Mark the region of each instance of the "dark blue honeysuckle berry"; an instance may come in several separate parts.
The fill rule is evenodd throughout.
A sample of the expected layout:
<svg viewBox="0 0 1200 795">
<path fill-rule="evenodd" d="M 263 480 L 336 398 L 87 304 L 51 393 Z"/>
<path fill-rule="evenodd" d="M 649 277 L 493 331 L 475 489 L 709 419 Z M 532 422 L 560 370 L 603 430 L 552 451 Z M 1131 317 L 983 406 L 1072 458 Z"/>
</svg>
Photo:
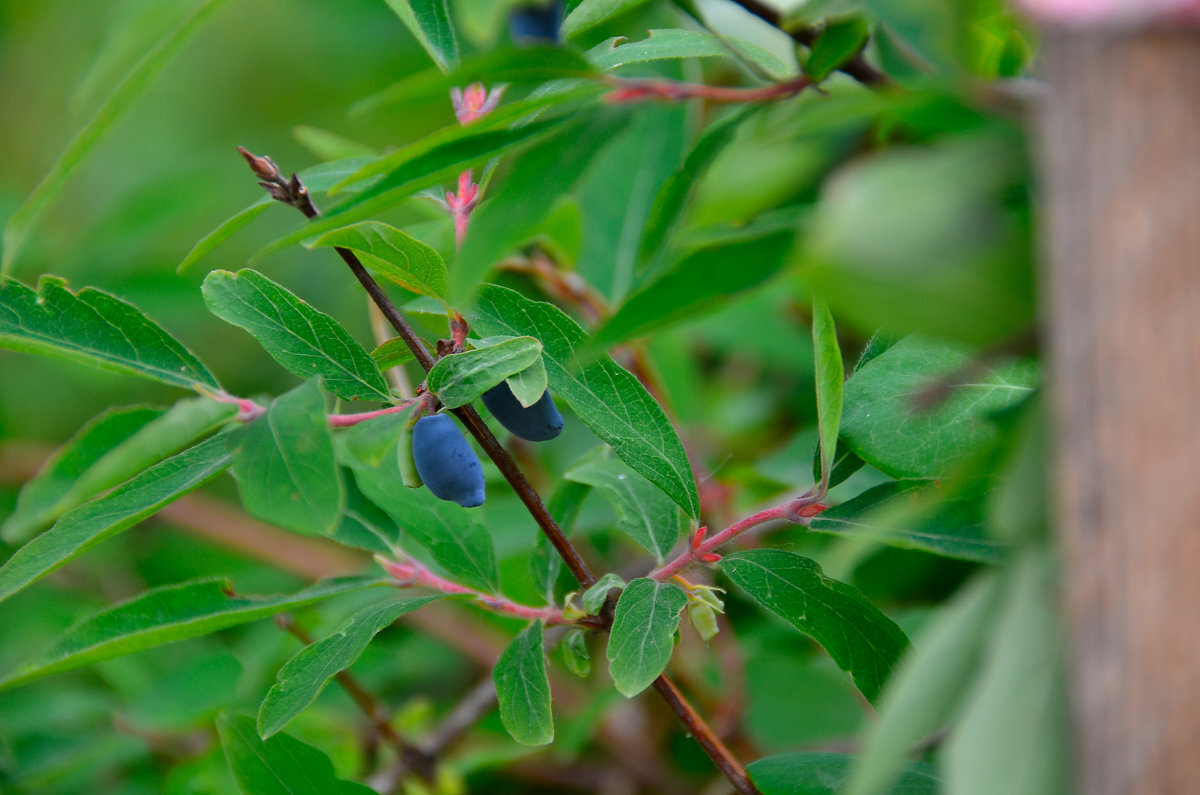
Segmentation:
<svg viewBox="0 0 1200 795">
<path fill-rule="evenodd" d="M 545 441 L 555 438 L 561 433 L 564 422 L 548 391 L 544 392 L 537 402 L 528 407 L 523 407 L 514 395 L 506 382 L 502 382 L 483 394 L 483 402 L 499 423 L 514 435 L 529 441 Z"/>
<path fill-rule="evenodd" d="M 414 463 L 421 479 L 434 495 L 441 499 L 454 502 L 467 508 L 481 506 L 485 499 L 485 487 L 482 469 L 479 459 L 451 417 L 446 414 L 437 414 L 419 419 L 412 431 L 412 450 Z"/>
</svg>

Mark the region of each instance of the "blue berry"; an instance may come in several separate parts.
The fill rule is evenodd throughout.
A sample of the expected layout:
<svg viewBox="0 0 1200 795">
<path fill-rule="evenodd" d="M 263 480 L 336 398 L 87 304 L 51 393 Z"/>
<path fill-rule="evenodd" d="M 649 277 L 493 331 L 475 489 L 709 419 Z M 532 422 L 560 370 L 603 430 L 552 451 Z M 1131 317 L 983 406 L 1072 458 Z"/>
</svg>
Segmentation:
<svg viewBox="0 0 1200 795">
<path fill-rule="evenodd" d="M 514 395 L 506 382 L 502 382 L 483 394 L 483 402 L 499 423 L 514 435 L 529 441 L 546 441 L 556 437 L 562 432 L 564 421 L 547 390 L 537 402 L 528 407 L 523 407 Z"/>
<path fill-rule="evenodd" d="M 435 496 L 468 508 L 482 505 L 485 499 L 485 486 L 481 464 L 474 451 L 449 415 L 436 414 L 418 419 L 412 431 L 412 450 L 414 463 L 421 478 Z"/>
</svg>

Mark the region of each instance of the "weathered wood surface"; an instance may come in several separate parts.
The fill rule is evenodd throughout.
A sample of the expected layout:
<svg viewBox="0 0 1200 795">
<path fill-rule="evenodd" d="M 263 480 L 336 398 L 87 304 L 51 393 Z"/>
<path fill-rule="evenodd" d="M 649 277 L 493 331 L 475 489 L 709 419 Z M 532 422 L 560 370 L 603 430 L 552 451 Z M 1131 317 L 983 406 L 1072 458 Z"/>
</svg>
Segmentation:
<svg viewBox="0 0 1200 795">
<path fill-rule="evenodd" d="M 1043 280 L 1055 409 L 1057 524 L 1066 561 L 1065 599 L 1069 617 L 1077 792 L 1086 793 L 1200 793 L 1200 29 L 1114 32 L 1063 32 L 1050 34 L 1042 52 L 1051 89 L 1042 110 L 1041 173 L 1048 255 Z"/>
</svg>

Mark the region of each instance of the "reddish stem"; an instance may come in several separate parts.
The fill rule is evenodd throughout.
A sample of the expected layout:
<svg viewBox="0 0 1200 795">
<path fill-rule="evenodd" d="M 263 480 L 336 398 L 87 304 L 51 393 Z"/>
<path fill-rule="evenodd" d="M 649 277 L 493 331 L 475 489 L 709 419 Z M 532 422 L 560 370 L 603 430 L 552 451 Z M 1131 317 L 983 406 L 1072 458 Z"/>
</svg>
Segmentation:
<svg viewBox="0 0 1200 795">
<path fill-rule="evenodd" d="M 642 80 L 611 77 L 608 82 L 616 89 L 605 97 L 608 102 L 615 103 L 650 100 L 677 101 L 696 98 L 725 103 L 768 101 L 794 96 L 812 84 L 805 75 L 790 80 L 755 88 L 729 87 L 651 79 Z"/>
<path fill-rule="evenodd" d="M 396 579 L 401 587 L 422 586 L 450 595 L 461 595 L 470 596 L 483 607 L 494 612 L 505 614 L 531 621 L 541 619 L 548 625 L 566 623 L 572 623 L 563 619 L 561 610 L 555 607 L 537 608 L 522 605 L 507 599 L 484 593 L 443 578 L 413 559 L 406 559 L 402 561 L 393 561 L 376 555 L 376 561 Z"/>
</svg>

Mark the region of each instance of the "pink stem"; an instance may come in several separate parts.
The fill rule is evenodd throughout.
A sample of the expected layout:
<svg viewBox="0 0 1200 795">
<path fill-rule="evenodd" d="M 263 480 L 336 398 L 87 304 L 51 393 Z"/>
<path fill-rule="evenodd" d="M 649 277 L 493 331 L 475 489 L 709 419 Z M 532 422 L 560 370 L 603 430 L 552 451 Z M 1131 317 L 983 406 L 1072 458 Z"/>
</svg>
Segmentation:
<svg viewBox="0 0 1200 795">
<path fill-rule="evenodd" d="M 541 619 L 548 625 L 566 623 L 571 623 L 563 619 L 561 611 L 557 607 L 535 608 L 519 604 L 505 598 L 487 594 L 440 577 L 415 560 L 392 561 L 376 555 L 376 561 L 396 579 L 401 587 L 422 586 L 450 595 L 463 595 L 472 596 L 479 605 L 491 611 L 529 620 Z"/>
<path fill-rule="evenodd" d="M 425 395 L 404 401 L 397 405 L 378 410 L 353 414 L 345 414 L 329 415 L 328 419 L 330 427 L 350 427 L 374 418 L 402 412 L 411 407 L 414 403 L 425 400 Z"/>
<path fill-rule="evenodd" d="M 697 98 L 718 102 L 746 102 L 763 101 L 784 98 L 796 95 L 812 84 L 807 77 L 801 76 L 788 81 L 755 88 L 728 87 L 660 80 L 637 80 L 612 77 L 609 81 L 616 89 L 606 97 L 607 101 L 615 103 L 655 99 L 673 101 Z"/>
<path fill-rule="evenodd" d="M 350 427 L 375 418 L 405 411 L 415 403 L 422 401 L 429 403 L 433 396 L 429 393 L 425 393 L 420 396 L 403 401 L 399 404 L 382 409 L 362 413 L 329 415 L 328 422 L 331 427 Z M 206 390 L 201 393 L 218 402 L 237 406 L 238 410 L 236 420 L 243 423 L 252 421 L 266 412 L 267 408 L 250 399 L 240 398 L 224 392 L 210 392 Z"/>
</svg>

